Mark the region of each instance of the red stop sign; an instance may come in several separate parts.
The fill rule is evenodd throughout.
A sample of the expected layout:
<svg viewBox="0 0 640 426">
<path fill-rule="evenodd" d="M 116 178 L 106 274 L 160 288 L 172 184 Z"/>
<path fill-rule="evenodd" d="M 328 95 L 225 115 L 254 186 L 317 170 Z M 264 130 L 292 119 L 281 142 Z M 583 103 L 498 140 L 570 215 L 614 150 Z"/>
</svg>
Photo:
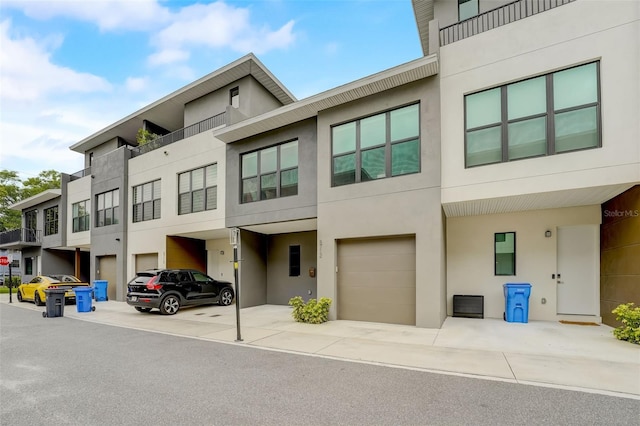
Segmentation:
<svg viewBox="0 0 640 426">
<path fill-rule="evenodd" d="M 9 264 L 9 260 L 7 256 L 0 256 L 0 266 L 8 266 Z"/>
</svg>

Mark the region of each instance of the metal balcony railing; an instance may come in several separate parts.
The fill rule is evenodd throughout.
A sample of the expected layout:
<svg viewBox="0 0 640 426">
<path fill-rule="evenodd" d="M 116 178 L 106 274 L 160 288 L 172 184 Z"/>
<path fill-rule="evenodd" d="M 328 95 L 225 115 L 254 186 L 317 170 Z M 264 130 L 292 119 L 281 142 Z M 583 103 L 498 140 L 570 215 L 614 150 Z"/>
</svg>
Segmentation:
<svg viewBox="0 0 640 426">
<path fill-rule="evenodd" d="M 89 176 L 91 173 L 91 169 L 90 167 L 74 173 L 70 175 L 70 179 L 71 181 L 79 179 L 83 177 Z"/>
<path fill-rule="evenodd" d="M 41 230 L 24 228 L 19 228 L 0 233 L 0 245 L 17 244 L 21 244 L 36 245 L 41 243 L 41 237 L 42 233 Z"/>
<path fill-rule="evenodd" d="M 569 3 L 576 0 L 517 0 L 512 2 L 443 28 L 439 30 L 440 47 L 510 23 Z"/>
<path fill-rule="evenodd" d="M 170 144 L 195 135 L 215 128 L 225 124 L 225 112 L 224 112 L 189 126 L 159 137 L 150 142 L 140 146 L 132 148 L 132 155 L 135 157 Z"/>
</svg>

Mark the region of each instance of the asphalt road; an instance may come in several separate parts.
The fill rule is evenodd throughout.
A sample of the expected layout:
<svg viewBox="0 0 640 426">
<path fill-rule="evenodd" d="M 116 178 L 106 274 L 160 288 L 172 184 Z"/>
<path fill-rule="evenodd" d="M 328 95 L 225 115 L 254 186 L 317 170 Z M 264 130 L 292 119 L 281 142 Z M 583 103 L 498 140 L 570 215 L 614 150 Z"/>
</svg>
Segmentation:
<svg viewBox="0 0 640 426">
<path fill-rule="evenodd" d="M 2 305 L 0 311 L 0 425 L 299 425 L 409 425 L 552 424 L 556 425 L 637 424 L 640 413 L 640 401 L 594 394 L 443 375 L 277 352 L 101 325 L 68 318 L 43 318 L 39 312 Z"/>
</svg>

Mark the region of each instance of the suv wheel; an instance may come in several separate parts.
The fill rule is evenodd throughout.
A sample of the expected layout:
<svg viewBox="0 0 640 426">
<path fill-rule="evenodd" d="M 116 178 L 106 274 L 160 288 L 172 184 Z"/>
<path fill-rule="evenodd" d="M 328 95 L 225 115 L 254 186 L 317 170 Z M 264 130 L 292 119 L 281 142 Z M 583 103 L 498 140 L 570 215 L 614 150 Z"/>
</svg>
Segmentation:
<svg viewBox="0 0 640 426">
<path fill-rule="evenodd" d="M 221 291 L 220 295 L 219 300 L 220 305 L 225 306 L 227 306 L 231 304 L 233 300 L 233 295 L 231 291 L 227 288 L 226 288 Z"/>
<path fill-rule="evenodd" d="M 165 315 L 171 315 L 176 314 L 180 307 L 180 299 L 175 295 L 167 295 L 162 301 L 160 305 L 160 312 Z"/>
</svg>

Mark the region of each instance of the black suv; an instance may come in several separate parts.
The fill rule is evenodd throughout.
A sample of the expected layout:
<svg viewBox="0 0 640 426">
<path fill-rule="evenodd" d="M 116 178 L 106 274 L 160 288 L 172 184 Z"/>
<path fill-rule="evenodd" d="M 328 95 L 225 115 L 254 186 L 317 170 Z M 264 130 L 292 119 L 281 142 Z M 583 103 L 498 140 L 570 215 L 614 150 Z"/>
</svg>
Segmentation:
<svg viewBox="0 0 640 426">
<path fill-rule="evenodd" d="M 149 312 L 154 308 L 158 308 L 162 314 L 171 315 L 175 314 L 181 306 L 188 306 L 217 303 L 224 306 L 228 306 L 233 302 L 234 294 L 231 283 L 223 281 L 218 281 L 197 270 L 183 269 L 166 269 L 164 270 L 153 270 L 138 272 L 136 277 L 128 283 L 127 303 L 140 312 Z"/>
</svg>

